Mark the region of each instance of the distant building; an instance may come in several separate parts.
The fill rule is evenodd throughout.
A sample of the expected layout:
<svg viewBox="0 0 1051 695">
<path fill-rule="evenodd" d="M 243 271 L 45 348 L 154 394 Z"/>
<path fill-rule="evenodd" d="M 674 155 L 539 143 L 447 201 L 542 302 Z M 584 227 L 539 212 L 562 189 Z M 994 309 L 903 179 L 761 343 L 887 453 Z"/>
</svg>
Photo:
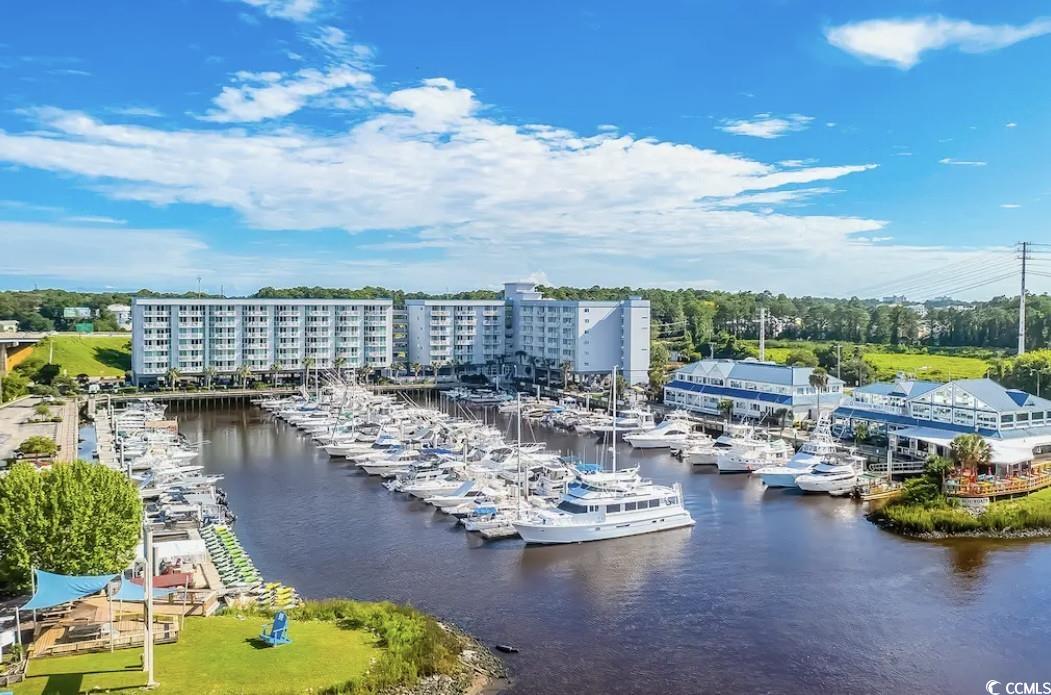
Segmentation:
<svg viewBox="0 0 1051 695">
<path fill-rule="evenodd" d="M 1037 397 L 1020 390 L 1006 388 L 989 379 L 958 380 L 945 383 L 900 379 L 892 383 L 876 383 L 857 388 L 833 414 L 838 432 L 849 433 L 862 422 L 870 433 L 879 433 L 887 436 L 895 458 L 923 462 L 932 454 L 948 456 L 951 442 L 957 435 L 974 432 L 980 434 L 990 443 L 993 463 L 999 474 L 1029 466 L 1035 459 L 1051 456 L 1051 400 Z"/>
<path fill-rule="evenodd" d="M 111 304 L 106 307 L 107 311 L 112 314 L 119 329 L 130 331 L 132 327 L 131 308 L 129 305 L 117 304 Z"/>
<path fill-rule="evenodd" d="M 720 402 L 726 400 L 732 402 L 732 415 L 741 418 L 763 419 L 769 422 L 778 422 L 781 411 L 788 410 L 792 421 L 817 417 L 819 406 L 821 412 L 832 412 L 838 407 L 843 396 L 843 381 L 829 375 L 825 387 L 819 391 L 809 383 L 813 368 L 781 365 L 769 362 L 706 359 L 686 365 L 675 372 L 672 380 L 665 387 L 664 402 L 668 407 L 712 415 L 721 415 Z"/>
<path fill-rule="evenodd" d="M 649 384 L 650 302 L 638 297 L 612 301 L 557 300 L 544 298 L 533 283 L 506 283 L 504 295 L 510 313 L 507 350 L 507 359 L 531 370 L 559 375 L 564 364 L 571 374 L 579 376 L 605 376 L 616 366 L 629 384 Z"/>
<path fill-rule="evenodd" d="M 68 319 L 86 319 L 90 320 L 93 316 L 92 310 L 88 307 L 65 307 L 63 310 L 63 318 Z"/>
<path fill-rule="evenodd" d="M 408 357 L 408 315 L 406 309 L 394 309 L 392 312 L 392 365 L 407 365 L 410 361 Z"/>
<path fill-rule="evenodd" d="M 256 374 L 301 374 L 308 364 L 319 369 L 370 367 L 378 369 L 390 367 L 392 359 L 392 300 L 254 299 L 136 298 L 132 300 L 132 370 L 136 381 L 162 379 L 169 368 L 175 368 L 184 376 L 202 376 L 209 367 L 224 375 L 234 374 L 243 366 Z"/>
<path fill-rule="evenodd" d="M 18 321 L 14 320 L 0 320 L 0 333 L 11 333 L 18 332 L 19 328 Z"/>
<path fill-rule="evenodd" d="M 501 300 L 406 300 L 409 362 L 425 366 L 440 365 L 460 365 L 470 369 L 498 374 L 498 361 L 504 355 L 505 341 L 505 302 Z"/>
</svg>

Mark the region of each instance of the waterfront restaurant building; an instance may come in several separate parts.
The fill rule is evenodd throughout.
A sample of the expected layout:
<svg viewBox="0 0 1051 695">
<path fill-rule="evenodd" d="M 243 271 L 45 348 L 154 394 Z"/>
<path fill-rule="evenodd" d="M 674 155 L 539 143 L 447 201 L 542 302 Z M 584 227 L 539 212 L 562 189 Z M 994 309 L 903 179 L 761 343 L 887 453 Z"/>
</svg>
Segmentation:
<svg viewBox="0 0 1051 695">
<path fill-rule="evenodd" d="M 858 423 L 863 423 L 870 433 L 886 434 L 894 459 L 921 463 L 932 455 L 948 456 L 951 441 L 960 434 L 976 432 L 990 444 L 993 473 L 1001 477 L 1026 471 L 1035 463 L 1046 461 L 1051 455 L 1051 401 L 1014 389 L 1008 389 L 989 379 L 958 380 L 945 383 L 902 379 L 891 383 L 876 383 L 857 388 L 834 412 L 834 428 L 840 436 L 850 437 Z"/>
<path fill-rule="evenodd" d="M 829 374 L 826 386 L 819 391 L 809 383 L 813 368 L 783 365 L 749 359 L 739 361 L 718 359 L 707 359 L 686 365 L 675 372 L 672 380 L 664 386 L 664 402 L 668 407 L 709 415 L 722 415 L 719 405 L 722 400 L 730 400 L 734 417 L 760 420 L 770 423 L 780 423 L 783 411 L 788 411 L 784 421 L 797 421 L 803 419 L 816 419 L 819 406 L 822 413 L 832 412 L 838 407 L 843 396 L 843 381 Z"/>
<path fill-rule="evenodd" d="M 132 303 L 132 373 L 136 383 L 162 379 L 170 368 L 176 368 L 182 376 L 203 376 L 211 367 L 221 376 L 233 375 L 243 365 L 254 373 L 300 374 L 309 362 L 318 369 L 370 367 L 378 369 L 389 367 L 392 361 L 392 300 L 247 299 L 133 298 Z"/>
</svg>

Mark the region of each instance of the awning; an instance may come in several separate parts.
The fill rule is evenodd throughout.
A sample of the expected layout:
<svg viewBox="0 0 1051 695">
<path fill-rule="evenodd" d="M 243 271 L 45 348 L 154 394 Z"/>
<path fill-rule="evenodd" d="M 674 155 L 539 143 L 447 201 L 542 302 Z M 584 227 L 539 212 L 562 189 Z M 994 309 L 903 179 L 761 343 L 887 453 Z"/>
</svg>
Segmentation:
<svg viewBox="0 0 1051 695">
<path fill-rule="evenodd" d="M 990 447 L 991 458 L 990 463 L 994 465 L 1012 465 L 1031 461 L 1034 457 L 1032 448 L 1015 445 L 1011 442 L 983 437 Z M 953 440 L 958 435 L 935 428 L 923 427 L 909 427 L 890 433 L 899 439 L 915 439 L 946 448 L 950 447 Z"/>
<path fill-rule="evenodd" d="M 144 601 L 145 595 L 143 587 L 124 580 L 121 574 L 103 575 L 73 576 L 61 575 L 34 569 L 36 590 L 30 600 L 22 606 L 21 610 L 45 609 L 78 600 L 102 592 L 110 582 L 116 580 L 120 582 L 119 590 L 112 598 L 123 601 Z M 154 598 L 166 597 L 171 591 L 154 589 Z"/>
</svg>

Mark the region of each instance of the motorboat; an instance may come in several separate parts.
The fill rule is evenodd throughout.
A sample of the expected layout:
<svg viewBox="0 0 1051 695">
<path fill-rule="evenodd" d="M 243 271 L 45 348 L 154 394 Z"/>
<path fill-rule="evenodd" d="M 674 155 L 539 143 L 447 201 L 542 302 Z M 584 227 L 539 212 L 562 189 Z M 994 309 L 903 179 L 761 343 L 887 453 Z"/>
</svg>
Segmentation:
<svg viewBox="0 0 1051 695">
<path fill-rule="evenodd" d="M 786 464 L 794 452 L 792 447 L 783 440 L 779 439 L 768 440 L 751 437 L 734 440 L 733 445 L 720 451 L 716 455 L 716 463 L 720 473 L 752 472 L 764 467 Z"/>
<path fill-rule="evenodd" d="M 755 472 L 767 487 L 797 487 L 796 480 L 799 476 L 812 472 L 814 467 L 834 454 L 839 450 L 839 446 L 833 437 L 829 423 L 823 418 L 815 428 L 811 436 L 793 456 L 785 464 L 768 466 L 761 468 Z"/>
<path fill-rule="evenodd" d="M 634 432 L 627 434 L 622 438 L 633 447 L 645 449 L 654 448 L 669 448 L 674 445 L 685 443 L 692 435 L 692 424 L 687 420 L 679 417 L 667 418 L 659 425 L 652 429 Z"/>
<path fill-rule="evenodd" d="M 797 476 L 795 480 L 799 488 L 805 492 L 816 493 L 827 493 L 833 495 L 845 495 L 853 491 L 858 484 L 864 469 L 865 458 L 851 451 L 833 454 L 815 465 L 811 472 Z"/>
</svg>

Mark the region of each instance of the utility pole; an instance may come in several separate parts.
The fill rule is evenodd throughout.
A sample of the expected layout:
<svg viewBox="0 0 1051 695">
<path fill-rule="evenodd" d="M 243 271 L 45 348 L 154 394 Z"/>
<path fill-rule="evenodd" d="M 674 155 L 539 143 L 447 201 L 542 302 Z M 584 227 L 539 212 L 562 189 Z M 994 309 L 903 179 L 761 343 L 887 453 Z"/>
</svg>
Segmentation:
<svg viewBox="0 0 1051 695">
<path fill-rule="evenodd" d="M 766 357 L 765 346 L 766 308 L 762 307 L 759 310 L 759 361 L 765 361 Z"/>
<path fill-rule="evenodd" d="M 1021 288 L 1019 302 L 1019 317 L 1018 342 L 1017 355 L 1024 355 L 1026 348 L 1025 349 L 1026 328 L 1025 324 L 1026 316 L 1026 280 L 1027 262 L 1029 254 L 1029 242 L 1024 241 L 1020 243 L 1021 257 Z"/>
<path fill-rule="evenodd" d="M 842 345 L 837 343 L 835 347 L 837 356 L 837 379 L 842 379 L 841 370 L 841 357 Z"/>
<path fill-rule="evenodd" d="M 144 648 L 143 669 L 147 675 L 146 688 L 152 688 L 157 686 L 154 676 L 153 612 L 153 578 L 154 570 L 153 566 L 154 556 L 151 525 L 148 519 L 144 523 L 143 542 L 146 565 L 143 583 L 144 595 Z"/>
</svg>

